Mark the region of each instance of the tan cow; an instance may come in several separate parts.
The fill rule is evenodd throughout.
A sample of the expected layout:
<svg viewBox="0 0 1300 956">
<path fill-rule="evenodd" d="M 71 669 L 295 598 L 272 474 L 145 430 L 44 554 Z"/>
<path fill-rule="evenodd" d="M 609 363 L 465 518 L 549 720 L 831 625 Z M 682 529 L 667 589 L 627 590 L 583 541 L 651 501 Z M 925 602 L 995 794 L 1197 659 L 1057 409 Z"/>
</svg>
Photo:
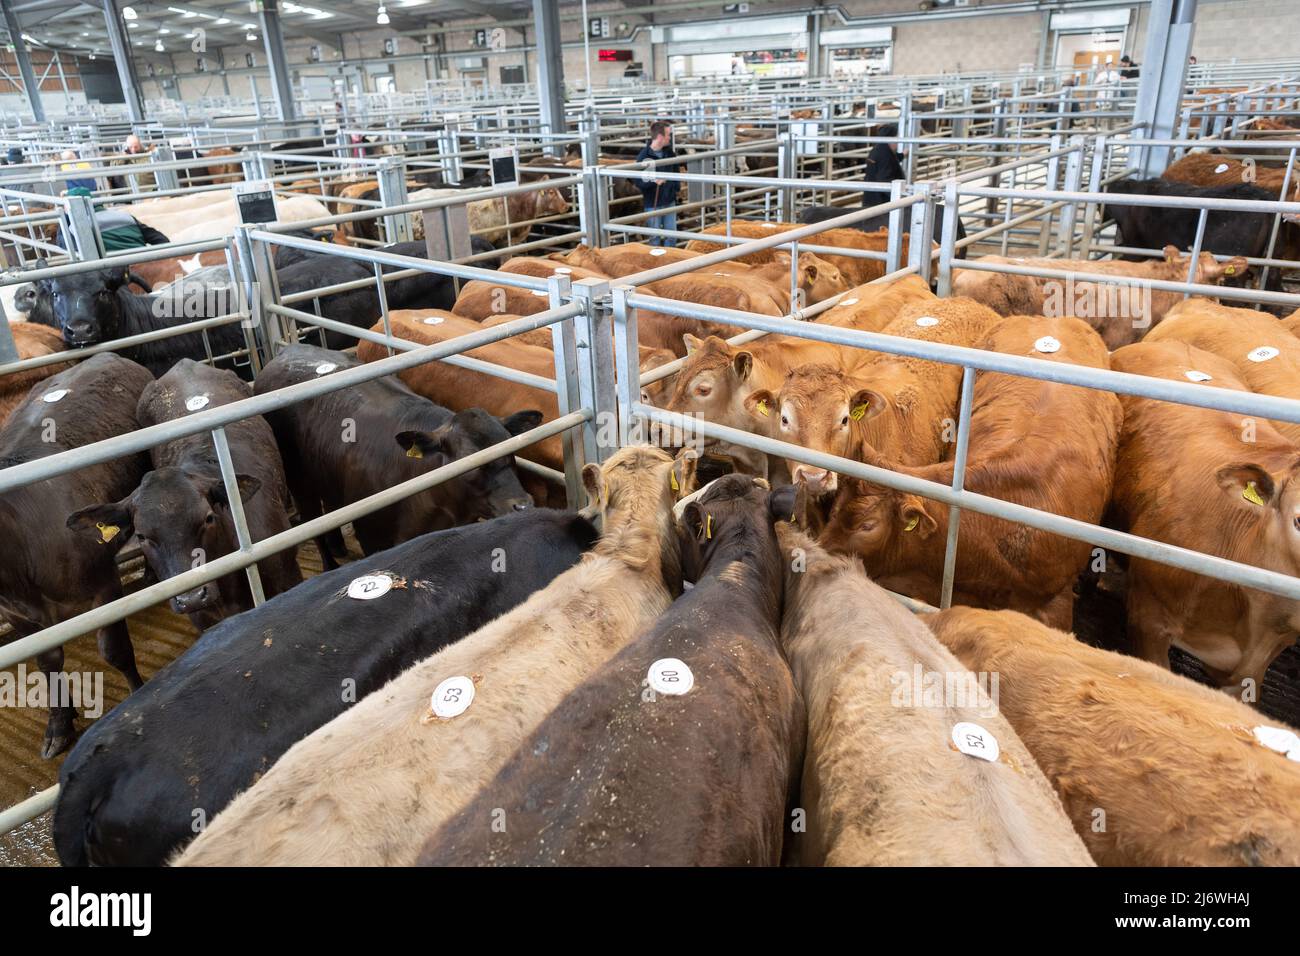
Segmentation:
<svg viewBox="0 0 1300 956">
<path fill-rule="evenodd" d="M 1180 341 L 1212 353 L 1231 363 L 1247 386 L 1256 393 L 1300 400 L 1300 340 L 1269 314 L 1249 309 L 1223 306 L 1201 297 L 1194 297 L 1180 303 L 1168 312 L 1163 322 L 1148 334 L 1146 341 Z M 1300 424 L 1273 420 L 1273 425 L 1290 441 L 1300 444 Z"/>
<path fill-rule="evenodd" d="M 589 464 L 582 473 L 587 492 L 603 513 L 603 538 L 573 567 L 516 609 L 415 666 L 291 748 L 262 779 L 223 810 L 176 861 L 180 865 L 413 865 L 424 839 L 474 797 L 548 713 L 581 682 L 657 619 L 681 590 L 680 560 L 672 509 L 676 489 L 690 490 L 694 465 L 687 459 L 675 464 L 662 450 L 632 445 L 617 452 L 601 467 Z M 440 682 L 457 675 L 470 677 L 476 686 L 472 702 L 460 716 L 440 720 L 430 711 L 430 695 Z"/>
<path fill-rule="evenodd" d="M 1183 300 L 1183 293 L 1155 290 L 1142 286 L 1142 280 L 1186 282 L 1191 256 L 1181 255 L 1173 245 L 1164 247 L 1165 259 L 1140 262 L 980 256 L 976 261 L 1113 277 L 1109 279 L 1061 279 L 964 270 L 954 272 L 953 294 L 973 298 L 1003 315 L 1072 315 L 1088 321 L 1112 350 L 1141 339 L 1148 330 L 1159 323 L 1172 307 Z M 1220 284 L 1223 278 L 1241 274 L 1248 267 L 1245 259 L 1239 256 L 1218 263 L 1210 253 L 1201 253 L 1193 282 L 1200 284 Z"/>
<path fill-rule="evenodd" d="M 1293 576 L 1300 575 L 1300 480 L 1300 447 L 1284 438 L 1269 422 L 1225 412 L 1123 395 L 1124 420 L 1113 499 L 1118 518 L 1133 534 Z M 1300 603 L 1135 557 L 1128 568 L 1128 625 L 1140 657 L 1166 667 L 1171 644 L 1197 657 L 1219 684 L 1237 694 L 1248 688 L 1259 693 L 1268 665 L 1295 640 L 1300 624 Z M 1212 354 L 1180 342 L 1142 342 L 1113 353 L 1112 368 L 1119 371 L 1248 392 L 1232 365 Z"/>
<path fill-rule="evenodd" d="M 524 242 L 532 228 L 532 220 L 567 213 L 571 207 L 557 188 L 548 187 L 542 189 L 500 197 L 470 201 L 467 205 L 467 215 L 470 232 L 499 248 Z M 451 197 L 462 197 L 482 191 L 444 188 L 426 188 L 408 193 L 408 201 L 412 203 Z M 414 220 L 414 238 L 423 238 L 423 219 L 417 215 Z"/>
<path fill-rule="evenodd" d="M 0 377 L 0 425 L 4 424 L 17 406 L 37 383 L 48 377 L 71 367 L 71 363 L 56 363 L 15 372 Z M 27 322 L 10 322 L 9 327 L 20 360 L 30 359 L 65 351 L 67 346 L 58 330 L 42 324 Z"/>
<path fill-rule="evenodd" d="M 884 229 L 869 233 L 850 228 L 831 228 L 802 241 L 806 245 L 829 246 L 882 253 L 888 250 L 888 231 Z M 821 254 L 825 260 L 838 268 L 850 286 L 865 284 L 885 274 L 885 262 L 881 260 L 831 254 Z M 766 238 L 782 232 L 803 228 L 802 224 L 756 222 L 737 219 L 730 224 L 730 236 L 738 238 Z M 772 261 L 781 250 L 767 249 L 741 256 L 738 261 L 754 265 L 761 265 Z M 689 251 L 706 253 L 732 247 L 697 239 L 689 241 L 685 248 Z M 728 235 L 728 226 L 724 222 L 701 230 L 704 235 Z M 908 253 L 908 237 L 904 235 L 902 257 L 905 263 Z"/>
<path fill-rule="evenodd" d="M 876 352 L 856 366 L 851 374 L 827 363 L 806 364 L 789 372 L 778 393 L 768 389 L 754 390 L 746 399 L 746 406 L 754 416 L 767 419 L 770 436 L 840 457 L 859 458 L 864 444 L 902 464 L 920 465 L 938 462 L 955 436 L 955 416 L 962 372 L 961 366 Z M 896 319 L 880 331 L 884 334 L 938 343 L 974 347 L 1002 320 L 995 312 L 967 298 L 916 301 L 901 309 Z M 788 462 L 793 479 L 817 495 L 829 495 L 837 489 L 836 473 L 792 460 Z"/>
<path fill-rule="evenodd" d="M 1295 733 L 1221 693 L 1143 661 L 1089 646 L 1016 613 L 955 608 L 923 618 L 945 646 L 970 670 L 999 675 L 999 708 L 1057 791 L 1074 826 L 1098 864 L 1114 866 L 1300 866 L 1300 763 L 1264 745 L 1253 731 L 1260 726 Z"/>
<path fill-rule="evenodd" d="M 977 688 L 977 678 L 940 645 L 924 624 L 865 576 L 855 559 L 828 554 L 802 533 L 778 524 L 783 552 L 787 553 L 782 641 L 808 712 L 808 733 L 799 806 L 806 811 L 806 833 L 791 835 L 787 858 L 804 865 L 875 866 L 1091 866 L 1091 860 L 1047 780 L 1010 724 Z M 987 754 L 996 739 L 996 760 L 963 753 L 953 744 L 956 736 L 965 747 L 978 742 Z M 964 697 L 945 698 L 943 690 L 959 685 Z M 939 695 L 927 688 L 937 678 Z"/>
<path fill-rule="evenodd" d="M 1109 392 L 983 371 L 976 377 L 964 487 L 970 491 L 1094 524 L 1099 523 L 1111 496 L 1122 419 L 1119 400 Z M 953 597 L 957 603 L 1025 611 L 1054 626 L 1068 628 L 1072 624 L 1075 583 L 1092 550 L 1088 544 L 967 510 L 962 516 Z M 950 512 L 945 504 L 853 479 L 846 479 L 819 541 L 830 549 L 858 555 L 873 578 L 891 588 L 938 606 Z M 1075 318 L 1013 317 L 998 324 L 979 347 L 1002 353 L 1091 368 L 1109 369 L 1108 354 L 1100 338 L 1087 324 Z M 948 486 L 953 483 L 953 461 L 919 467 L 899 466 L 864 448 L 863 460 Z"/>
</svg>

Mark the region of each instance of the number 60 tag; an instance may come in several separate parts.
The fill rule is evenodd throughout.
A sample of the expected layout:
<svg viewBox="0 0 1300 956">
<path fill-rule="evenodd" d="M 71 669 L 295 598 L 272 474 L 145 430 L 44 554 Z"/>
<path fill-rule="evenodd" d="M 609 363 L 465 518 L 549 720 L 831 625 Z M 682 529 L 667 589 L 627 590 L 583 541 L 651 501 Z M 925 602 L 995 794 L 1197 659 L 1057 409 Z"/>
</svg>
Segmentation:
<svg viewBox="0 0 1300 956">
<path fill-rule="evenodd" d="M 959 751 L 965 754 L 992 762 L 996 762 L 1000 754 L 1000 749 L 995 737 L 980 725 L 970 722 L 958 722 L 952 729 L 951 737 L 953 743 Z"/>
<path fill-rule="evenodd" d="M 694 681 L 693 674 L 688 666 L 679 659 L 667 658 L 657 660 L 651 665 L 647 677 L 651 689 L 658 693 L 670 696 L 686 695 L 693 687 Z"/>
</svg>

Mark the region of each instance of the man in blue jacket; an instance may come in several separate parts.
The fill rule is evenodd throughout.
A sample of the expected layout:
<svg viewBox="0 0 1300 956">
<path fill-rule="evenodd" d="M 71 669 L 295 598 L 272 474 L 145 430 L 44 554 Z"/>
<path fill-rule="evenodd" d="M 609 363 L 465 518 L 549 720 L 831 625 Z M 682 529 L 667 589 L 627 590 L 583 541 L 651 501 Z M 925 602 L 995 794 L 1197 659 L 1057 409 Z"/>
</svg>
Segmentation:
<svg viewBox="0 0 1300 956">
<path fill-rule="evenodd" d="M 681 164 L 665 164 L 646 171 L 640 184 L 646 212 L 668 208 L 677 204 L 679 182 L 657 178 L 657 173 L 681 171 Z M 651 137 L 636 157 L 636 161 L 658 160 L 677 156 L 671 144 L 673 127 L 665 121 L 655 121 L 650 128 Z M 667 212 L 646 219 L 646 227 L 672 231 L 676 231 L 676 212 Z M 674 246 L 676 241 L 668 237 L 652 236 L 645 240 L 650 244 Z"/>
</svg>

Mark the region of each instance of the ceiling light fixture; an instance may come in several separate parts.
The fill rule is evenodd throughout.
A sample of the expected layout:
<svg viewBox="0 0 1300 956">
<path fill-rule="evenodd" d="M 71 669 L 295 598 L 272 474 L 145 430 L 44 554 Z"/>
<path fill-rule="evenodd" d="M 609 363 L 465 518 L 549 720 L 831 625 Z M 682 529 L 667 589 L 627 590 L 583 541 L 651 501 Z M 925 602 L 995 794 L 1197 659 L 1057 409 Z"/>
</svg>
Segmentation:
<svg viewBox="0 0 1300 956">
<path fill-rule="evenodd" d="M 386 25 L 390 23 L 390 19 L 383 4 L 379 5 L 377 15 L 377 23 L 380 25 Z"/>
<path fill-rule="evenodd" d="M 137 14 L 133 7 L 129 6 L 125 6 L 122 10 L 122 15 L 125 20 L 129 21 L 133 21 L 137 19 Z"/>
<path fill-rule="evenodd" d="M 160 39 L 155 42 L 154 49 L 157 52 L 165 52 L 165 47 L 161 39 Z"/>
<path fill-rule="evenodd" d="M 245 40 L 249 42 L 253 42 L 257 41 L 258 37 L 254 32 L 250 30 L 246 34 Z"/>
</svg>

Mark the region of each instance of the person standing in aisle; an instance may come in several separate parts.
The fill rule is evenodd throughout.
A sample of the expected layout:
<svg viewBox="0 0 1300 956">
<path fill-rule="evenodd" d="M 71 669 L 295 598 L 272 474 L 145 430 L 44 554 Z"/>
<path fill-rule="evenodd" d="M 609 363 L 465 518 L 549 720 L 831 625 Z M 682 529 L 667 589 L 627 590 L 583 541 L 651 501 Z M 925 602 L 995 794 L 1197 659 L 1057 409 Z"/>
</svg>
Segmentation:
<svg viewBox="0 0 1300 956">
<path fill-rule="evenodd" d="M 669 208 L 677 204 L 679 182 L 655 177 L 662 172 L 672 173 L 680 171 L 681 164 L 665 164 L 646 171 L 640 185 L 646 213 Z M 653 122 L 650 128 L 650 138 L 635 158 L 637 162 L 675 158 L 676 154 L 672 146 L 672 126 L 663 120 Z M 676 231 L 676 212 L 663 212 L 649 217 L 646 221 L 647 227 L 671 231 Z M 670 237 L 652 236 L 645 241 L 652 245 L 675 246 L 675 240 Z"/>
</svg>

